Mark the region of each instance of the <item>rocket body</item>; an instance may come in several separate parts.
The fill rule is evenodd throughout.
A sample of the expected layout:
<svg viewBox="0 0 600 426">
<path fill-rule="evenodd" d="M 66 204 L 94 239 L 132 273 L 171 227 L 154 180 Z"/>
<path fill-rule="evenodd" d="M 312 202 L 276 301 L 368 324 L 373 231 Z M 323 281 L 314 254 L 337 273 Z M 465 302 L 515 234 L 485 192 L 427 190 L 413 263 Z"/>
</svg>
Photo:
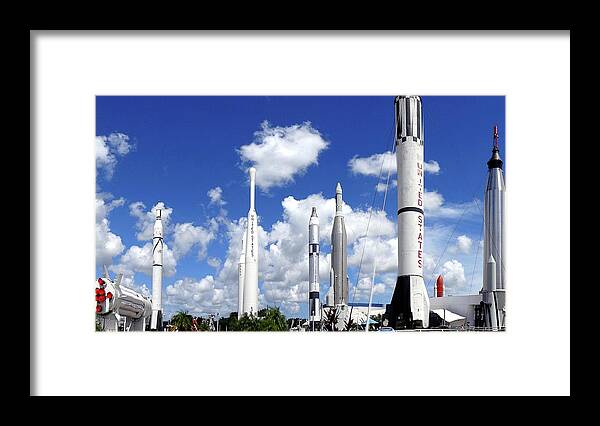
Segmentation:
<svg viewBox="0 0 600 426">
<path fill-rule="evenodd" d="M 398 96 L 395 100 L 396 126 L 396 149 L 398 193 L 398 276 L 391 303 L 388 307 L 388 317 L 389 325 L 395 328 L 427 328 L 429 324 L 429 299 L 423 278 L 424 228 L 424 154 L 423 123 L 421 101 L 420 96 Z"/>
<path fill-rule="evenodd" d="M 244 310 L 243 301 L 244 290 L 245 270 L 245 262 L 246 240 L 246 228 L 244 231 L 242 238 L 242 252 L 239 260 L 238 267 L 238 320 L 243 314 L 243 308 Z"/>
<path fill-rule="evenodd" d="M 309 328 L 314 331 L 321 319 L 320 295 L 319 282 L 319 254 L 320 250 L 319 239 L 319 221 L 315 207 L 313 207 L 309 223 L 309 239 L 308 243 L 309 263 Z"/>
<path fill-rule="evenodd" d="M 249 169 L 250 185 L 250 206 L 247 220 L 244 271 L 243 302 L 243 312 L 256 316 L 258 312 L 258 235 L 257 216 L 254 203 L 255 193 L 255 179 L 256 171 L 253 167 Z"/>
<path fill-rule="evenodd" d="M 153 256 L 152 279 L 152 311 L 150 329 L 153 330 L 162 330 L 162 285 L 163 263 L 163 227 L 161 215 L 161 210 L 157 208 L 155 222 L 153 233 Z"/>
<path fill-rule="evenodd" d="M 347 237 L 344 220 L 342 213 L 342 191 L 341 186 L 338 182 L 336 189 L 336 211 L 334 219 L 331 237 L 332 246 L 330 279 L 334 294 L 334 305 L 348 305 L 348 295 L 349 291 L 348 286 L 347 261 Z"/>
<path fill-rule="evenodd" d="M 485 325 L 494 329 L 504 327 L 505 307 L 505 272 L 506 262 L 504 241 L 505 237 L 504 215 L 505 211 L 505 186 L 502 168 L 503 163 L 499 155 L 497 126 L 494 130 L 494 145 L 491 159 L 487 162 L 488 168 L 488 175 L 484 198 L 484 225 L 483 274 L 484 280 L 482 292 L 486 308 L 484 312 Z"/>
</svg>

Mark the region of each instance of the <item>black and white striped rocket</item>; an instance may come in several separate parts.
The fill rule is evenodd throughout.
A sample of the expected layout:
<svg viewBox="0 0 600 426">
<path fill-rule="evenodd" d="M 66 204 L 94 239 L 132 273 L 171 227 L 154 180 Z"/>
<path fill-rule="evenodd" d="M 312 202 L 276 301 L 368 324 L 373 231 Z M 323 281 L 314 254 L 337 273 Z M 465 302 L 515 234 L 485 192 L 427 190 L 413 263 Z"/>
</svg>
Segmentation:
<svg viewBox="0 0 600 426">
<path fill-rule="evenodd" d="M 161 209 L 157 209 L 156 212 L 155 222 L 153 232 L 153 249 L 152 254 L 153 258 L 152 277 L 152 311 L 150 329 L 153 330 L 162 330 L 162 284 L 163 262 L 163 226 L 161 216 Z"/>
<path fill-rule="evenodd" d="M 398 277 L 392 299 L 386 310 L 388 325 L 397 329 L 408 328 L 428 328 L 430 307 L 428 295 L 423 278 L 424 222 L 424 142 L 421 98 L 417 96 L 397 96 L 395 100 L 396 146 L 398 202 Z"/>
<path fill-rule="evenodd" d="M 348 292 L 349 294 L 348 283 L 349 279 L 347 265 L 347 237 L 343 214 L 342 213 L 342 189 L 340 183 L 337 182 L 335 199 L 336 201 L 336 210 L 333 224 L 331 237 L 332 247 L 330 277 L 330 283 L 333 290 L 335 306 L 344 305 L 348 305 Z"/>
<path fill-rule="evenodd" d="M 504 201 L 505 195 L 505 186 L 502 167 L 503 163 L 499 156 L 498 137 L 498 127 L 494 126 L 494 143 L 491 159 L 487 162 L 488 168 L 488 175 L 484 198 L 484 236 L 483 259 L 483 282 L 482 297 L 484 305 L 484 316 L 485 326 L 495 329 L 503 328 L 505 324 L 505 269 L 506 265 L 504 245 L 505 237 L 504 215 L 505 209 Z"/>
<path fill-rule="evenodd" d="M 313 207 L 309 223 L 309 239 L 308 243 L 309 263 L 309 328 L 313 331 L 317 328 L 321 318 L 320 296 L 319 283 L 319 219 L 317 215 L 316 207 Z"/>
</svg>

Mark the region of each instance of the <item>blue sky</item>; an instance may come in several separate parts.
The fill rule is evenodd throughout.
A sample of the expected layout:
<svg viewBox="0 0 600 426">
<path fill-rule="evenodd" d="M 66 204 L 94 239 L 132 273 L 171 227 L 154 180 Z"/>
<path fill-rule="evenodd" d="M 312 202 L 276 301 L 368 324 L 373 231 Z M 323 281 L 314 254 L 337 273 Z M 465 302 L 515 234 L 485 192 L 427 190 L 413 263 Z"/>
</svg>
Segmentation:
<svg viewBox="0 0 600 426">
<path fill-rule="evenodd" d="M 396 186 L 389 185 L 385 216 L 373 213 L 369 233 L 365 238 L 366 222 L 375 193 L 375 209 L 381 209 L 383 193 L 376 190 L 381 163 L 395 167 L 395 162 L 382 154 L 392 149 L 394 120 L 393 97 L 335 97 L 97 97 L 96 149 L 97 179 L 96 190 L 97 274 L 106 263 L 113 274 L 124 272 L 127 284 L 145 293 L 151 288 L 147 246 L 150 241 L 147 227 L 153 223 L 151 210 L 161 201 L 168 214 L 166 234 L 165 276 L 163 280 L 163 306 L 167 317 L 181 308 L 200 316 L 213 311 L 224 315 L 237 310 L 237 262 L 241 248 L 241 234 L 248 207 L 247 167 L 256 166 L 258 183 L 256 205 L 264 248 L 259 254 L 260 304 L 280 306 L 287 316 L 307 316 L 307 231 L 311 205 L 317 206 L 321 222 L 321 295 L 329 289 L 326 255 L 330 253 L 328 227 L 336 182 L 342 183 L 349 237 L 350 299 L 367 301 L 374 258 L 378 265 L 374 299 L 375 303 L 389 303 L 395 282 L 396 255 Z M 481 259 L 482 199 L 492 143 L 492 126 L 499 125 L 501 155 L 504 160 L 505 97 L 424 97 L 423 101 L 426 173 L 425 221 L 426 284 L 430 290 L 436 275 L 444 274 L 448 294 L 477 293 L 481 286 Z M 357 277 L 358 265 L 365 245 L 361 276 Z M 396 179 L 392 169 L 390 183 Z"/>
</svg>

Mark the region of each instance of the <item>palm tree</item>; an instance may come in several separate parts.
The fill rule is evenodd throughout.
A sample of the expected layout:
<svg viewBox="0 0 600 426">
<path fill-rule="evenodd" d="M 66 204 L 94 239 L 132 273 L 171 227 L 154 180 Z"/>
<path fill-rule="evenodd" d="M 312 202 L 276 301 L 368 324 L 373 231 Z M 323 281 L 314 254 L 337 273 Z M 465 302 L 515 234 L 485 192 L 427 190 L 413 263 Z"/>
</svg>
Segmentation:
<svg viewBox="0 0 600 426">
<path fill-rule="evenodd" d="M 192 316 L 186 311 L 179 311 L 171 317 L 171 323 L 177 330 L 182 331 L 190 331 L 192 328 Z"/>
<path fill-rule="evenodd" d="M 328 310 L 324 309 L 325 317 L 323 323 L 323 328 L 328 331 L 338 331 L 337 325 L 339 318 L 340 313 L 338 311 L 335 307 L 330 307 Z"/>
</svg>

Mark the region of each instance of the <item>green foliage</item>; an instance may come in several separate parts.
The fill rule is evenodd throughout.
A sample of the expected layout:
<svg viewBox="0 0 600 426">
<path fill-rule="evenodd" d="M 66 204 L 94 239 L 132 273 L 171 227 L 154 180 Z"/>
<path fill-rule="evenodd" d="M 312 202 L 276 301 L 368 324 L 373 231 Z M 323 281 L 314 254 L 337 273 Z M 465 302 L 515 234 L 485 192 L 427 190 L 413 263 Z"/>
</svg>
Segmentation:
<svg viewBox="0 0 600 426">
<path fill-rule="evenodd" d="M 259 311 L 257 316 L 245 314 L 238 320 L 236 318 L 232 321 L 231 315 L 229 319 L 228 329 L 234 331 L 287 331 L 288 329 L 285 316 L 280 312 L 279 308 L 273 308 L 269 307 Z"/>
<path fill-rule="evenodd" d="M 322 322 L 324 330 L 331 331 L 338 331 L 337 327 L 337 323 L 339 319 L 340 314 L 337 309 L 331 307 L 324 310 L 324 317 Z"/>
<path fill-rule="evenodd" d="M 101 326 L 100 321 L 96 320 L 95 327 L 95 331 L 103 331 L 102 324 Z"/>
<path fill-rule="evenodd" d="M 179 311 L 173 315 L 170 322 L 173 327 L 180 331 L 188 331 L 192 330 L 192 316 L 186 311 Z"/>
</svg>

